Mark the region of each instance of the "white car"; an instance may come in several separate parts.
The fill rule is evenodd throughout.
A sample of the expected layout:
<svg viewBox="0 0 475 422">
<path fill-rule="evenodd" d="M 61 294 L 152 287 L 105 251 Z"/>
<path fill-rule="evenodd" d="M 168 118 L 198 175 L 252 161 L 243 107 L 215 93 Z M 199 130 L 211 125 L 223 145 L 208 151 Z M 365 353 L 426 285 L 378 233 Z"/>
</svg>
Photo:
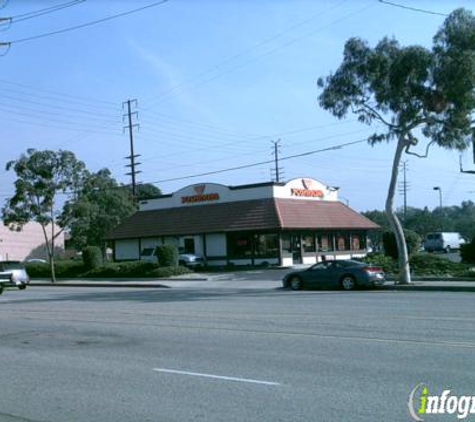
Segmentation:
<svg viewBox="0 0 475 422">
<path fill-rule="evenodd" d="M 3 291 L 4 287 L 8 286 L 12 286 L 17 287 L 21 290 L 25 289 L 30 282 L 30 278 L 25 268 L 21 262 L 17 261 L 0 261 L 0 295 Z"/>
</svg>

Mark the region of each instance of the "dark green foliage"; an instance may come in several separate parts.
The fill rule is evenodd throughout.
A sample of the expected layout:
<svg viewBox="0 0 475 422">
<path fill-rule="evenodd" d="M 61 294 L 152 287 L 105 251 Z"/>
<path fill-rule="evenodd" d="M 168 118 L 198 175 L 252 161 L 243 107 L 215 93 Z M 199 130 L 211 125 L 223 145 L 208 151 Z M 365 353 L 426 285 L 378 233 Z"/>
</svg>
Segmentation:
<svg viewBox="0 0 475 422">
<path fill-rule="evenodd" d="M 68 217 L 67 223 L 71 237 L 71 242 L 79 251 L 87 245 L 103 247 L 104 243 L 103 239 L 106 233 L 118 225 L 136 211 L 134 203 L 129 189 L 119 185 L 108 169 L 103 169 L 95 173 L 86 173 L 83 178 L 82 183 L 77 195 L 66 203 L 63 209 L 62 217 Z"/>
<path fill-rule="evenodd" d="M 100 248 L 96 246 L 88 246 L 82 250 L 82 257 L 84 266 L 87 270 L 99 268 L 103 263 L 103 259 L 102 252 Z"/>
<path fill-rule="evenodd" d="M 148 273 L 149 278 L 150 277 L 154 277 L 161 278 L 175 276 L 192 273 L 193 271 L 183 266 L 169 266 L 167 267 L 160 267 L 155 269 Z"/>
<path fill-rule="evenodd" d="M 146 184 L 138 184 L 136 187 L 136 192 L 137 200 L 140 201 L 158 197 L 158 196 L 162 195 L 162 193 L 160 189 L 152 184 L 148 183 L 144 183 Z"/>
<path fill-rule="evenodd" d="M 363 261 L 368 263 L 382 268 L 388 274 L 397 274 L 397 263 L 394 259 L 389 256 L 385 255 L 381 253 L 371 253 L 362 259 Z"/>
<path fill-rule="evenodd" d="M 88 271 L 83 274 L 84 277 L 93 278 L 154 278 L 169 277 L 178 275 L 191 273 L 192 271 L 185 267 L 173 266 L 175 267 L 159 267 L 156 263 L 137 261 L 129 261 L 131 262 L 113 263 L 106 263 L 101 267 Z"/>
<path fill-rule="evenodd" d="M 421 277 L 428 276 L 441 276 L 446 277 L 465 276 L 469 273 L 467 268 L 464 264 L 456 263 L 439 255 L 424 253 L 416 253 L 410 259 L 410 264 L 413 275 Z M 383 254 L 369 254 L 361 260 L 365 262 L 382 267 L 389 276 L 397 274 L 397 260 Z"/>
<path fill-rule="evenodd" d="M 25 267 L 30 277 L 35 277 L 46 278 L 50 277 L 51 272 L 49 263 L 27 263 L 26 262 Z M 57 267 L 58 263 L 56 263 Z"/>
<path fill-rule="evenodd" d="M 99 267 L 87 270 L 82 262 L 74 261 L 58 261 L 56 264 L 56 273 L 59 278 L 126 278 L 130 279 L 137 278 L 153 278 L 168 277 L 185 274 L 194 272 L 186 267 L 179 266 L 161 267 L 156 263 L 137 261 L 106 263 Z M 50 274 L 49 264 L 39 263 L 26 264 L 26 268 L 30 276 L 34 278 L 48 278 Z"/>
<path fill-rule="evenodd" d="M 55 206 L 57 195 L 76 191 L 85 171 L 85 164 L 77 159 L 71 151 L 57 151 L 28 149 L 26 153 L 21 155 L 19 159 L 8 162 L 5 170 L 12 170 L 16 173 L 15 192 L 13 196 L 7 199 L 2 210 L 3 223 L 11 229 L 20 230 L 27 222 L 34 221 L 41 225 L 44 233 L 46 249 L 50 263 L 51 282 L 55 281 L 54 263 L 55 239 L 61 233 L 57 229 L 57 225 L 64 229 L 69 220 L 70 216 L 67 212 L 63 212 L 62 218 L 58 218 Z"/>
<path fill-rule="evenodd" d="M 433 254 L 420 253 L 422 254 L 417 254 L 411 257 L 410 262 L 413 273 L 422 276 L 452 276 L 463 275 L 466 271 L 466 266 L 462 264 L 451 261 L 443 257 Z"/>
<path fill-rule="evenodd" d="M 128 262 L 122 262 L 106 263 L 100 267 L 92 269 L 86 272 L 83 276 L 90 277 L 104 277 L 119 278 L 124 277 L 131 278 L 144 277 L 148 276 L 148 273 L 157 268 L 158 264 L 149 262 L 137 261 L 130 261 Z"/>
<path fill-rule="evenodd" d="M 72 261 L 56 261 L 55 266 L 55 272 L 57 277 L 62 278 L 73 278 L 78 276 L 84 272 L 84 266 L 82 262 Z M 37 278 L 47 278 L 51 277 L 51 272 L 49 263 L 27 263 L 25 267 L 30 277 Z"/>
<path fill-rule="evenodd" d="M 475 141 L 472 116 L 475 109 L 475 18 L 470 11 L 460 8 L 451 13 L 434 37 L 432 48 L 425 48 L 417 45 L 401 46 L 396 39 L 383 38 L 373 49 L 366 41 L 359 38 L 351 38 L 345 44 L 342 62 L 336 71 L 325 78 L 319 78 L 318 84 L 322 91 L 319 97 L 319 104 L 339 119 L 345 118 L 349 114 L 355 114 L 360 122 L 368 125 L 380 123 L 368 137 L 368 142 L 372 145 L 386 141 L 396 140 L 397 144 L 394 157 L 385 208 L 393 231 L 397 235 L 399 245 L 404 245 L 404 233 L 393 208 L 399 164 L 404 153 L 425 157 L 433 145 L 448 149 L 465 150 Z M 402 248 L 399 254 L 399 283 L 411 282 L 406 248 Z M 418 143 L 425 142 L 425 147 Z"/>
<path fill-rule="evenodd" d="M 159 263 L 161 267 L 174 267 L 178 266 L 178 257 L 179 255 L 177 247 L 172 245 L 161 245 L 156 248 L 156 254 Z"/>
<path fill-rule="evenodd" d="M 460 252 L 461 256 L 462 262 L 471 264 L 475 263 L 475 237 L 474 237 L 471 242 L 461 246 Z"/>
<path fill-rule="evenodd" d="M 396 259 L 398 258 L 398 253 L 396 241 L 394 233 L 390 231 L 383 232 L 383 244 L 384 250 L 386 255 Z M 408 230 L 404 230 L 404 234 L 408 251 L 409 257 L 415 253 L 420 249 L 421 239 L 418 234 L 412 231 Z"/>
</svg>

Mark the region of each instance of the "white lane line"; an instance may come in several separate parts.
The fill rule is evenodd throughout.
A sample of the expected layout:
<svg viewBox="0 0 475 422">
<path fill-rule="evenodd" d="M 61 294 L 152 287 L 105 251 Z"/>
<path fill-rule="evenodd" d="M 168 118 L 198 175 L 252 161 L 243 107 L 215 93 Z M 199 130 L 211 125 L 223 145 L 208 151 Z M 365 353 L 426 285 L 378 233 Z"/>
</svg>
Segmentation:
<svg viewBox="0 0 475 422">
<path fill-rule="evenodd" d="M 204 377 L 208 378 L 224 380 L 229 381 L 233 381 L 250 383 L 266 385 L 273 386 L 280 386 L 281 384 L 279 383 L 267 381 L 258 380 L 243 378 L 224 376 L 208 374 L 192 372 L 175 370 L 171 369 L 157 368 L 153 368 L 153 371 L 165 373 L 184 375 Z"/>
</svg>

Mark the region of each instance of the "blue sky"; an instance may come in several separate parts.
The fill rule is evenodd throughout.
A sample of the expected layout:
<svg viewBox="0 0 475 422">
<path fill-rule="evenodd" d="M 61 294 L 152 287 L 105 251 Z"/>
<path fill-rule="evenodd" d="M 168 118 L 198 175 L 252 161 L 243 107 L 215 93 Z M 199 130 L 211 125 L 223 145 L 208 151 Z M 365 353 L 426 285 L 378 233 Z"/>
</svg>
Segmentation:
<svg viewBox="0 0 475 422">
<path fill-rule="evenodd" d="M 344 43 L 350 37 L 359 36 L 374 45 L 385 36 L 393 36 L 403 44 L 430 45 L 433 36 L 444 20 L 443 16 L 420 13 L 382 4 L 377 0 L 292 1 L 288 0 L 171 0 L 146 10 L 77 30 L 27 41 L 23 39 L 100 19 L 154 3 L 153 1 L 87 0 L 57 12 L 3 26 L 0 41 L 13 43 L 0 59 L 0 203 L 13 192 L 14 173 L 4 171 L 6 162 L 18 158 L 27 148 L 72 150 L 92 172 L 107 166 L 119 182 L 128 182 L 125 156 L 129 155 L 129 138 L 123 131 L 122 102 L 137 98 L 139 131 L 135 132 L 135 153 L 141 154 L 138 181 L 156 183 L 166 194 L 193 183 L 211 182 L 233 185 L 271 181 L 271 163 L 240 170 L 172 181 L 167 180 L 272 160 L 273 141 L 281 139 L 281 158 L 363 140 L 373 129 L 356 122 L 354 116 L 340 122 L 318 106 L 317 79 L 336 69 L 341 62 Z M 369 146 L 365 142 L 346 147 L 280 162 L 285 180 L 300 176 L 311 177 L 340 188 L 340 197 L 358 211 L 384 208 L 394 144 Z M 441 186 L 444 205 L 459 205 L 463 200 L 475 200 L 475 176 L 459 173 L 459 153 L 434 149 L 427 160 L 407 156 L 408 206 L 435 208 L 439 203 L 439 195 L 434 186 Z M 0 17 L 10 17 L 65 3 L 61 1 L 2 0 Z M 473 6 L 473 1 L 417 1 L 399 0 L 400 4 L 447 14 L 456 8 Z M 465 169 L 475 169 L 471 150 L 461 155 Z M 397 195 L 396 206 L 403 205 L 402 195 Z"/>
</svg>

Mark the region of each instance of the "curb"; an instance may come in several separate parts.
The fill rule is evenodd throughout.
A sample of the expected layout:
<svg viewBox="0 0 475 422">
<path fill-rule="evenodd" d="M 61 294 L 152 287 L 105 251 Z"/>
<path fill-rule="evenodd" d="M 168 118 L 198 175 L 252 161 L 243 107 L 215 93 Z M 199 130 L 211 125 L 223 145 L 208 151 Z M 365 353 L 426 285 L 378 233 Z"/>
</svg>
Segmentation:
<svg viewBox="0 0 475 422">
<path fill-rule="evenodd" d="M 112 283 L 108 282 L 98 283 L 80 283 L 70 282 L 64 283 L 60 282 L 54 283 L 30 283 L 29 287 L 37 287 L 35 286 L 44 287 L 52 287 L 56 288 L 63 287 L 110 287 L 139 288 L 169 288 L 171 287 L 163 284 L 150 283 L 148 284 L 142 283 Z"/>
<path fill-rule="evenodd" d="M 380 290 L 397 291 L 421 291 L 444 292 L 471 292 L 475 293 L 475 286 L 451 286 L 446 284 L 438 286 L 434 285 L 421 285 L 416 284 L 414 285 L 391 285 L 383 286 Z"/>
</svg>

